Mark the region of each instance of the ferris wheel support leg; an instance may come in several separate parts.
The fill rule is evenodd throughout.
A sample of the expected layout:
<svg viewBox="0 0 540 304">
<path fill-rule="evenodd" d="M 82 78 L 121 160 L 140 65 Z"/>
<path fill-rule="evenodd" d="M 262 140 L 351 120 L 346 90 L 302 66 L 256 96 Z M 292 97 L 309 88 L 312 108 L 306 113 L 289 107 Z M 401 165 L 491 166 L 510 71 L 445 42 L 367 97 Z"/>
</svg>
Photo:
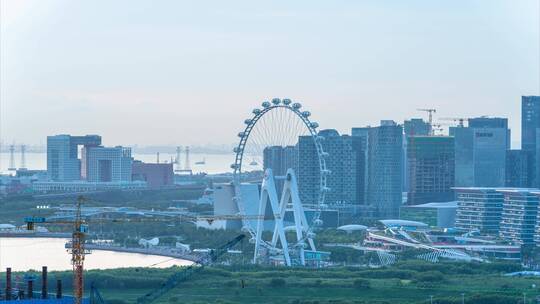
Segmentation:
<svg viewBox="0 0 540 304">
<path fill-rule="evenodd" d="M 265 177 L 261 186 L 261 197 L 259 203 L 259 208 L 261 217 L 258 220 L 256 236 L 256 246 L 254 256 L 254 262 L 256 262 L 260 246 L 263 241 L 261 238 L 262 234 L 264 216 L 266 212 L 266 206 L 269 200 L 274 218 L 274 232 L 277 233 L 277 237 L 273 240 L 277 245 L 277 238 L 279 238 L 286 266 L 291 266 L 288 244 L 285 233 L 283 223 L 283 216 L 276 216 L 282 213 L 281 212 L 278 200 L 273 174 L 271 169 L 267 169 L 265 173 Z"/>
<path fill-rule="evenodd" d="M 263 186 L 262 188 L 266 190 L 271 204 L 272 212 L 274 216 L 274 231 L 278 230 L 277 231 L 281 245 L 286 265 L 291 267 L 291 261 L 289 253 L 288 243 L 286 237 L 284 229 L 283 218 L 281 215 L 282 211 L 279 204 L 278 199 L 273 173 L 271 169 L 267 169 L 265 175 L 266 176 L 263 182 Z M 284 215 L 286 205 L 283 208 L 283 213 Z"/>
<path fill-rule="evenodd" d="M 297 213 L 299 217 L 299 222 L 301 227 L 301 231 L 307 233 L 309 230 L 309 226 L 302 203 L 300 199 L 299 194 L 298 185 L 295 173 L 293 169 L 289 169 L 287 173 L 291 175 L 291 189 L 290 194 L 291 192 L 293 206 L 297 206 L 298 210 Z M 308 237 L 307 240 L 311 250 L 316 251 L 316 248 L 314 244 L 313 239 Z"/>
<path fill-rule="evenodd" d="M 263 218 L 266 211 L 266 207 L 268 198 L 268 195 L 264 193 L 267 192 L 264 188 L 261 191 L 261 196 L 259 202 L 259 213 L 260 217 L 257 220 L 257 226 L 255 244 L 253 262 L 254 264 L 257 263 L 257 259 L 259 252 L 261 243 L 261 239 L 263 227 Z"/>
<path fill-rule="evenodd" d="M 300 243 L 303 238 L 304 230 L 302 224 L 302 218 L 303 210 L 301 202 L 299 196 L 295 177 L 292 168 L 287 170 L 286 180 L 284 184 L 284 194 L 287 193 L 287 196 L 283 196 L 288 200 L 282 202 L 286 207 L 286 205 L 290 198 L 292 201 L 293 212 L 297 245 L 301 245 L 302 247 L 299 248 L 299 252 L 300 262 L 302 266 L 305 266 L 305 262 L 304 247 Z"/>
<path fill-rule="evenodd" d="M 276 213 L 278 217 L 282 219 L 283 222 L 285 216 L 287 204 L 289 202 L 290 196 L 290 191 L 285 190 L 287 189 L 286 183 L 283 188 L 281 199 L 279 205 L 279 211 L 280 212 Z M 274 246 L 277 244 L 278 230 L 278 226 L 276 225 L 274 229 L 274 232 L 272 240 L 272 246 Z"/>
</svg>

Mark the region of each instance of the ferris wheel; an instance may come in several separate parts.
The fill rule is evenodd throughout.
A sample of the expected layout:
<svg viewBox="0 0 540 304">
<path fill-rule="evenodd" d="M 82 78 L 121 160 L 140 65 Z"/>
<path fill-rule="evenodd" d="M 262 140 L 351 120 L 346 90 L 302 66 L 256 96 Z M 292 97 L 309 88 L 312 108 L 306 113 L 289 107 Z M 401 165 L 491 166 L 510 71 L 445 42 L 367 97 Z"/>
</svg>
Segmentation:
<svg viewBox="0 0 540 304">
<path fill-rule="evenodd" d="M 325 159 L 328 154 L 324 152 L 322 143 L 324 137 L 319 136 L 317 130 L 319 124 L 310 120 L 311 113 L 302 109 L 302 104 L 294 103 L 289 99 L 274 98 L 271 102 L 264 101 L 261 108 L 257 108 L 252 111 L 252 117 L 244 121 L 245 127 L 243 131 L 238 133 L 239 143 L 234 149 L 235 155 L 235 162 L 230 166 L 233 170 L 233 182 L 235 189 L 235 200 L 241 215 L 246 215 L 246 206 L 258 203 L 243 196 L 240 190 L 243 178 L 247 172 L 264 170 L 264 153 L 269 153 L 271 149 L 295 151 L 296 159 L 292 161 L 284 161 L 281 166 L 291 166 L 277 173 L 284 175 L 292 173 L 289 169 L 298 169 L 298 146 L 300 137 L 304 144 L 310 145 L 311 150 L 315 156 L 315 160 L 313 160 L 318 187 L 317 193 L 311 195 L 312 200 L 302 202 L 303 205 L 308 206 L 310 212 L 309 223 L 302 230 L 302 237 L 293 242 L 291 248 L 306 247 L 306 240 L 314 247 L 312 239 L 315 235 L 313 231 L 316 227 L 322 225 L 320 217 L 321 211 L 325 206 L 325 195 L 328 191 L 327 184 L 327 176 L 329 172 L 326 167 Z M 252 236 L 251 242 L 255 242 L 257 230 L 244 219 L 242 230 Z M 283 248 L 276 248 L 275 244 L 264 240 L 261 245 L 271 252 L 283 253 Z"/>
</svg>

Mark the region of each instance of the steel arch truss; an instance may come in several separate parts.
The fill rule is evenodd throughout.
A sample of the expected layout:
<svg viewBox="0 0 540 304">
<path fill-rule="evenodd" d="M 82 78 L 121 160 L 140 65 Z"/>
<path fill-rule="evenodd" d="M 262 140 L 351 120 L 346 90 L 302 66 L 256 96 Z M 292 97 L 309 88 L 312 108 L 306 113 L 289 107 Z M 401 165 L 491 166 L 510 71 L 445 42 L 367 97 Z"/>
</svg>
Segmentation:
<svg viewBox="0 0 540 304">
<path fill-rule="evenodd" d="M 302 213 L 303 221 L 299 222 L 301 227 L 296 232 L 302 232 L 301 236 L 297 233 L 297 243 L 292 246 L 288 244 L 282 244 L 278 249 L 277 244 L 278 239 L 282 242 L 277 226 L 274 231 L 274 236 L 271 242 L 264 241 L 257 237 L 257 231 L 252 227 L 247 219 L 243 219 L 243 231 L 249 232 L 252 238 L 251 242 L 256 244 L 256 255 L 258 249 L 262 246 L 266 247 L 270 252 L 280 252 L 286 256 L 290 254 L 283 252 L 294 248 L 298 248 L 302 247 L 301 252 L 306 245 L 306 240 L 313 251 L 316 248 L 313 246 L 314 226 L 321 225 L 320 215 L 321 209 L 325 208 L 325 196 L 329 189 L 327 186 L 327 175 L 331 173 L 326 167 L 326 158 L 328 154 L 324 152 L 322 144 L 323 138 L 319 136 L 317 130 L 318 124 L 309 120 L 310 112 L 300 110 L 302 106 L 298 103 L 293 103 L 288 99 L 282 99 L 275 98 L 270 102 L 262 102 L 262 108 L 253 109 L 253 117 L 244 121 L 246 126 L 243 132 L 238 133 L 239 141 L 238 145 L 234 148 L 235 156 L 235 162 L 230 166 L 233 170 L 233 183 L 235 191 L 235 197 L 233 198 L 241 215 L 246 215 L 246 206 L 247 202 L 242 199 L 242 195 L 240 191 L 244 154 L 248 140 L 254 128 L 263 116 L 274 110 L 281 109 L 289 110 L 299 118 L 308 130 L 316 149 L 320 173 L 319 190 L 318 197 L 313 209 L 313 216 L 309 224 L 305 218 L 303 207 L 300 212 L 294 214 L 298 214 Z M 286 206 L 276 205 L 277 210 Z M 298 188 L 295 184 L 296 194 L 298 197 Z M 301 254 L 301 264 L 303 264 L 303 254 Z M 261 190 L 261 201 L 263 198 L 263 190 Z M 296 198 L 288 196 L 294 202 Z M 287 177 L 291 173 L 288 170 Z M 294 181 L 296 185 L 296 176 Z"/>
</svg>

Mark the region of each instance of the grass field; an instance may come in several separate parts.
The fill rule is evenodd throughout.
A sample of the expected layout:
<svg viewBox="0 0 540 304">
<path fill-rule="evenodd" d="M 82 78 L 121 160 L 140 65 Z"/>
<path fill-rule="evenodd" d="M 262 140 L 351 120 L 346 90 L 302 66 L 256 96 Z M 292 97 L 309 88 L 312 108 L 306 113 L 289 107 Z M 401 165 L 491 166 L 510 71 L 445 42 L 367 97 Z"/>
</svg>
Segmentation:
<svg viewBox="0 0 540 304">
<path fill-rule="evenodd" d="M 534 285 L 540 285 L 540 280 L 536 278 L 520 278 L 506 277 L 501 274 L 518 269 L 519 265 L 503 264 L 459 264 L 453 263 L 431 264 L 424 262 L 407 262 L 389 268 L 377 269 L 353 268 L 337 268 L 318 270 L 250 267 L 245 268 L 231 267 L 208 268 L 184 282 L 158 300 L 158 303 L 313 303 L 430 303 L 429 299 L 432 295 L 435 303 L 444 304 L 461 303 L 461 294 L 465 293 L 465 303 L 522 303 L 524 292 L 528 299 L 527 303 L 536 303 L 535 299 L 540 293 Z M 136 299 L 161 283 L 171 274 L 179 269 L 169 269 L 124 269 L 104 271 L 91 271 L 86 274 L 87 282 L 94 281 L 109 304 L 134 303 Z"/>
</svg>

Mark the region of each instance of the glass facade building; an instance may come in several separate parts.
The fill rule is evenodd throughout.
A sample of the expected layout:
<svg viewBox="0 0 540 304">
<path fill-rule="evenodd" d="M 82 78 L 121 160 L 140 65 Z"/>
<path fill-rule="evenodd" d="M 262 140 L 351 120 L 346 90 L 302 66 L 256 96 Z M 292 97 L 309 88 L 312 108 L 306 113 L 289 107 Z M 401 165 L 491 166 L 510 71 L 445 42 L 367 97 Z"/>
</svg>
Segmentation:
<svg viewBox="0 0 540 304">
<path fill-rule="evenodd" d="M 367 207 L 367 200 L 366 195 L 367 191 L 368 169 L 368 143 L 369 127 L 362 127 L 360 128 L 352 128 L 351 132 L 353 153 L 355 154 L 356 162 L 355 174 L 356 176 L 356 198 L 357 206 Z"/>
<path fill-rule="evenodd" d="M 393 121 L 381 121 L 380 127 L 373 127 L 369 129 L 368 138 L 368 173 L 366 202 L 374 208 L 376 217 L 384 219 L 399 218 L 399 211 L 402 204 L 403 156 L 403 130 L 402 126 L 398 125 Z"/>
<path fill-rule="evenodd" d="M 404 121 L 404 132 L 407 137 L 412 136 L 427 136 L 431 134 L 431 129 L 432 129 L 430 124 L 422 119 L 418 118 L 412 118 L 412 119 Z"/>
<path fill-rule="evenodd" d="M 510 242 L 521 245 L 530 245 L 534 244 L 534 235 L 537 222 L 539 197 L 531 192 L 529 189 L 507 189 L 505 190 L 499 190 L 504 196 L 503 208 L 500 226 L 500 237 Z"/>
<path fill-rule="evenodd" d="M 465 188 L 454 188 L 457 197 L 458 205 L 456 216 L 456 228 L 460 228 L 469 231 L 477 231 L 494 234 L 499 233 L 500 223 L 502 215 L 504 197 L 502 193 L 497 191 L 497 188 L 463 187 Z"/>
<path fill-rule="evenodd" d="M 523 150 L 508 150 L 506 159 L 505 186 L 515 188 L 530 188 L 534 186 L 532 178 L 533 178 L 534 166 L 534 154 L 529 151 Z"/>
<path fill-rule="evenodd" d="M 352 138 L 348 135 L 341 135 L 335 130 L 321 130 L 318 135 L 324 138 L 322 144 L 324 152 L 328 153 L 326 160 L 326 168 L 331 171 L 327 178 L 327 185 L 330 189 L 326 196 L 326 201 L 329 205 L 346 203 L 351 204 L 356 203 L 356 158 L 353 152 Z M 298 146 L 298 176 L 299 190 L 302 202 L 308 204 L 316 202 L 320 191 L 320 176 L 318 158 L 317 152 L 311 136 L 300 136 Z"/>
<path fill-rule="evenodd" d="M 297 147 L 293 146 L 288 146 L 284 147 L 280 146 L 272 146 L 270 147 L 266 147 L 263 151 L 263 166 L 264 170 L 268 169 L 272 169 L 274 176 L 284 176 L 289 168 L 291 168 L 297 172 L 298 170 L 298 152 Z"/>
<path fill-rule="evenodd" d="M 82 179 L 91 182 L 113 182 L 132 181 L 132 171 L 133 159 L 131 156 L 131 149 L 123 147 L 84 147 L 82 155 Z"/>
<path fill-rule="evenodd" d="M 510 132 L 507 128 L 481 127 L 483 128 L 463 127 L 452 127 L 449 134 L 454 137 L 455 147 L 455 187 L 504 187 L 506 181 L 505 177 L 506 169 L 506 158 L 507 152 L 510 148 Z M 483 125 L 487 124 L 484 120 L 488 118 L 483 118 Z M 496 123 L 500 123 L 500 119 L 495 119 Z"/>
<path fill-rule="evenodd" d="M 280 146 L 273 146 L 264 148 L 263 153 L 263 170 L 271 169 L 274 176 L 285 176 L 288 169 L 293 169 L 297 175 L 298 173 L 298 151 L 296 146 L 288 146 L 284 147 Z M 280 196 L 283 188 L 284 180 L 276 180 L 276 189 L 279 197 Z"/>
<path fill-rule="evenodd" d="M 409 187 L 407 205 L 414 205 L 435 202 L 445 202 L 454 200 L 454 194 L 452 188 L 454 185 L 454 169 L 455 167 L 454 138 L 446 136 L 411 136 L 407 138 L 407 156 L 409 179 Z"/>
<path fill-rule="evenodd" d="M 49 181 L 76 181 L 81 179 L 81 162 L 78 156 L 78 146 L 90 147 L 99 146 L 101 143 L 101 137 L 97 135 L 76 136 L 66 135 L 47 136 L 47 177 Z"/>
<path fill-rule="evenodd" d="M 536 136 L 537 131 L 540 127 L 540 96 L 522 96 L 522 119 L 521 124 L 522 132 L 522 136 L 521 140 L 522 144 L 522 149 L 526 151 L 536 151 L 537 147 L 537 134 Z"/>
</svg>

